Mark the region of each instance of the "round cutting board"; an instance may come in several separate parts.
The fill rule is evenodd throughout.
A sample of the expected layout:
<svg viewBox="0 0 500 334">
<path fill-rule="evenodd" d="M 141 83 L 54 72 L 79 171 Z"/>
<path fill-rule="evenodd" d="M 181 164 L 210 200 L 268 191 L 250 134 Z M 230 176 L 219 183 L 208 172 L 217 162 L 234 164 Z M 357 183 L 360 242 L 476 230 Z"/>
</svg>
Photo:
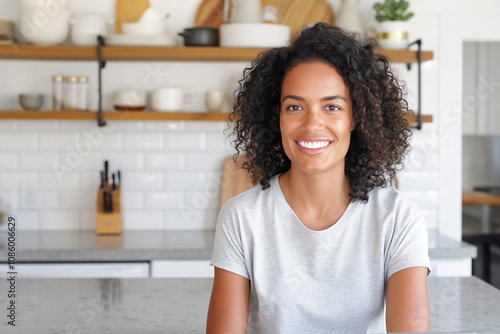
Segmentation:
<svg viewBox="0 0 500 334">
<path fill-rule="evenodd" d="M 278 9 L 279 19 L 279 23 L 290 26 L 292 36 L 300 32 L 307 24 L 317 22 L 325 22 L 334 25 L 335 17 L 333 9 L 327 0 L 261 0 L 263 7 L 271 5 Z M 203 0 L 198 9 L 195 20 L 195 26 L 204 26 L 218 28 L 223 23 L 223 14 L 224 0 Z"/>
</svg>

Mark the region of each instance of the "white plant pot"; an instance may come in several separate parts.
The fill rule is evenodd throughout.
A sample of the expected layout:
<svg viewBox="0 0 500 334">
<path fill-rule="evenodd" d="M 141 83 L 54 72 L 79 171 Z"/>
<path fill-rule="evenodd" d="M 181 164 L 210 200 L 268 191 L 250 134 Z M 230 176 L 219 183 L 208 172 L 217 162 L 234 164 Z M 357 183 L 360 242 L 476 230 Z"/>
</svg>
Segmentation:
<svg viewBox="0 0 500 334">
<path fill-rule="evenodd" d="M 408 21 L 385 21 L 379 23 L 379 27 L 377 37 L 378 42 L 381 48 L 388 49 L 405 49 L 408 47 L 409 25 Z"/>
</svg>

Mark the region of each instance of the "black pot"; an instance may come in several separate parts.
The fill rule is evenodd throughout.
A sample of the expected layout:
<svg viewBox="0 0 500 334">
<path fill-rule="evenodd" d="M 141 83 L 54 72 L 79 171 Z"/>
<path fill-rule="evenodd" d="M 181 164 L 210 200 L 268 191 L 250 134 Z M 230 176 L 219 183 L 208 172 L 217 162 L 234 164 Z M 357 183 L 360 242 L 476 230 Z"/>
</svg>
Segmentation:
<svg viewBox="0 0 500 334">
<path fill-rule="evenodd" d="M 184 42 L 185 46 L 219 46 L 218 35 L 218 29 L 207 27 L 196 27 L 194 28 L 188 28 L 178 34 L 184 37 Z"/>
</svg>

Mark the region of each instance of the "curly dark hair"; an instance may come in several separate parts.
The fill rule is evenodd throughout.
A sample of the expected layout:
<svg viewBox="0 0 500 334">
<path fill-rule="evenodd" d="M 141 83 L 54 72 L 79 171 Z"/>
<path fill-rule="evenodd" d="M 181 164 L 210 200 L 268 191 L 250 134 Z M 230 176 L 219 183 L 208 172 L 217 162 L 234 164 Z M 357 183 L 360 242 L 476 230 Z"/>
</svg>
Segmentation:
<svg viewBox="0 0 500 334">
<path fill-rule="evenodd" d="M 290 46 L 270 49 L 262 53 L 243 72 L 243 76 L 235 93 L 235 104 L 229 119 L 234 122 L 233 139 L 232 143 L 236 150 L 235 161 L 242 152 L 246 160 L 241 168 L 247 169 L 254 184 L 260 183 L 264 190 L 270 186 L 269 181 L 272 176 L 288 171 L 292 164 L 283 149 L 280 130 L 280 100 L 282 83 L 289 70 L 301 63 L 317 61 L 332 65 L 343 78 L 351 96 L 353 116 L 356 123 L 355 128 L 351 133 L 351 143 L 345 158 L 345 171 L 351 190 L 350 197 L 354 200 L 368 201 L 368 194 L 374 187 L 385 187 L 393 181 L 397 171 L 402 168 L 405 155 L 409 147 L 409 139 L 411 132 L 405 115 L 409 110 L 402 85 L 391 70 L 389 61 L 385 56 L 374 53 L 374 39 L 362 39 L 361 36 L 324 23 L 318 23 L 313 26 L 305 29 L 294 40 Z"/>
</svg>

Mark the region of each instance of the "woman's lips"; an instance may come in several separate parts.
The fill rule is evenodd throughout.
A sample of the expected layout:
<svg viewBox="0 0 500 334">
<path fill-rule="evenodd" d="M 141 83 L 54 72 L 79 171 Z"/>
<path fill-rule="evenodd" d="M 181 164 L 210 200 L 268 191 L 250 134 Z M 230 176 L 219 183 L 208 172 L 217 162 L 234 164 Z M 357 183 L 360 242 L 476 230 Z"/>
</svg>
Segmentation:
<svg viewBox="0 0 500 334">
<path fill-rule="evenodd" d="M 331 141 L 328 140 L 323 138 L 316 138 L 312 139 L 304 138 L 300 138 L 300 139 L 295 141 L 298 147 L 299 151 L 300 151 L 305 154 L 312 155 L 314 155 L 322 153 L 327 150 L 330 145 L 331 145 Z"/>
</svg>

